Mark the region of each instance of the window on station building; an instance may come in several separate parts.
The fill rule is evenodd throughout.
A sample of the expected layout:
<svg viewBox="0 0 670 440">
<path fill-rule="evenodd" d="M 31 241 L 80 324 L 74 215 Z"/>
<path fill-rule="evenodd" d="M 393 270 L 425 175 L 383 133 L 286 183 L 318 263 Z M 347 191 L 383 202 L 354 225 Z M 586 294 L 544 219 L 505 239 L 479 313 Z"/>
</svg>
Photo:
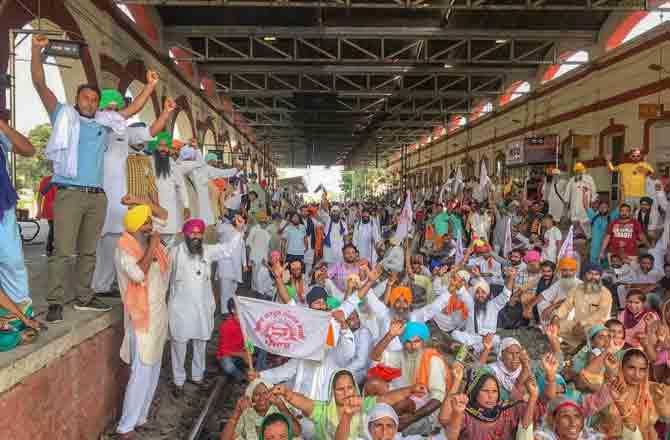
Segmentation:
<svg viewBox="0 0 670 440">
<path fill-rule="evenodd" d="M 527 81 L 517 81 L 510 86 L 507 91 L 500 99 L 500 106 L 503 106 L 521 97 L 530 92 L 530 83 Z"/>
<path fill-rule="evenodd" d="M 651 7 L 659 7 L 666 10 L 646 11 L 640 11 L 630 14 L 611 35 L 607 42 L 606 49 L 610 50 L 614 49 L 627 42 L 649 31 L 665 22 L 670 21 L 670 2 L 666 1 L 653 0 L 649 3 Z"/>
<path fill-rule="evenodd" d="M 546 71 L 543 76 L 542 83 L 544 83 L 555 79 L 575 69 L 581 65 L 589 61 L 589 52 L 582 50 L 578 51 L 571 51 L 561 55 L 561 63 L 559 64 L 551 65 Z"/>
<path fill-rule="evenodd" d="M 135 23 L 136 23 L 136 19 L 135 18 L 130 10 L 127 5 L 123 4 L 117 4 L 116 6 L 131 20 Z"/>
<path fill-rule="evenodd" d="M 473 121 L 493 111 L 493 103 L 489 101 L 485 101 L 476 106 L 472 113 L 471 118 L 470 116 L 470 121 Z"/>
<path fill-rule="evenodd" d="M 467 124 L 467 118 L 463 116 L 457 116 L 453 118 L 452 118 L 449 124 L 449 130 L 448 130 L 450 133 Z"/>
</svg>

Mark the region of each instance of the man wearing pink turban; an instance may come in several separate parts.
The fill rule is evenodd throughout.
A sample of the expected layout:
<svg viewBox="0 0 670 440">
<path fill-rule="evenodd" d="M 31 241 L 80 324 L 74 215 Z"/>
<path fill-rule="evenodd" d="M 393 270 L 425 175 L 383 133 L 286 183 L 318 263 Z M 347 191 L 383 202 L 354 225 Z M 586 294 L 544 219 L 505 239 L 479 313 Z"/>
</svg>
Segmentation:
<svg viewBox="0 0 670 440">
<path fill-rule="evenodd" d="M 193 355 L 191 371 L 191 381 L 197 384 L 202 383 L 206 362 L 206 345 L 211 336 L 214 326 L 214 317 L 216 306 L 211 280 L 211 270 L 212 262 L 228 256 L 230 252 L 229 246 L 221 244 L 210 245 L 202 244 L 206 226 L 202 219 L 192 218 L 185 222 L 182 228 L 185 240 L 170 250 L 170 260 L 174 263 L 170 283 L 170 292 L 168 304 L 168 319 L 171 342 L 171 356 L 175 397 L 179 397 L 186 379 L 185 362 L 188 341 L 193 341 Z"/>
</svg>

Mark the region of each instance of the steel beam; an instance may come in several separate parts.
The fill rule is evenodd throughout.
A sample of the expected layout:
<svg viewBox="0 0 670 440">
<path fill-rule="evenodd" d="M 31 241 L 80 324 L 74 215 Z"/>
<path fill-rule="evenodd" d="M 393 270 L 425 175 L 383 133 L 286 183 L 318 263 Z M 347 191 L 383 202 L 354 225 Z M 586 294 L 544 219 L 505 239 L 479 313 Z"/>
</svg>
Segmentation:
<svg viewBox="0 0 670 440">
<path fill-rule="evenodd" d="M 366 64 L 351 65 L 347 64 L 302 65 L 258 64 L 242 64 L 238 63 L 232 64 L 228 63 L 224 64 L 211 63 L 200 65 L 199 70 L 203 73 L 212 75 L 217 74 L 264 74 L 269 73 L 276 76 L 306 74 L 314 75 L 327 74 L 335 74 L 370 75 L 374 74 L 387 75 L 409 74 L 414 75 L 426 75 L 435 74 L 439 75 L 486 76 L 512 75 L 517 76 L 530 76 L 536 73 L 536 69 L 532 67 L 505 67 L 485 66 L 481 67 L 461 66 L 455 66 L 448 68 L 441 66 L 420 65 L 396 63 L 386 66 L 378 66 Z"/>
<path fill-rule="evenodd" d="M 164 28 L 164 34 L 167 40 L 199 37 L 203 38 L 210 37 L 225 38 L 238 37 L 249 37 L 266 38 L 267 42 L 284 39 L 297 38 L 313 38 L 322 39 L 335 38 L 366 39 L 377 40 L 381 38 L 388 38 L 394 40 L 410 39 L 415 40 L 440 40 L 451 39 L 498 40 L 507 39 L 535 41 L 539 40 L 570 41 L 578 40 L 596 42 L 598 32 L 594 31 L 550 29 L 538 30 L 516 29 L 456 28 L 432 27 L 410 27 L 370 26 L 342 27 L 316 26 L 312 27 L 302 26 L 288 27 L 266 26 L 171 26 Z"/>
<path fill-rule="evenodd" d="M 229 91 L 217 90 L 222 96 L 229 98 L 242 98 L 247 97 L 260 98 L 283 97 L 285 98 L 292 97 L 296 94 L 302 94 L 319 95 L 317 94 L 330 95 L 335 94 L 339 97 L 346 98 L 353 98 L 357 97 L 366 98 L 381 98 L 385 97 L 392 98 L 416 98 L 420 99 L 441 98 L 465 98 L 470 97 L 491 98 L 503 94 L 503 91 L 473 91 L 471 92 L 458 90 L 452 91 L 443 91 L 439 92 L 419 90 L 391 92 L 362 90 L 364 91 L 350 91 L 330 89 L 301 89 L 293 91 L 289 90 L 245 89 L 237 89 Z"/>
<path fill-rule="evenodd" d="M 595 0 L 582 0 L 578 2 L 563 0 L 554 0 L 547 2 L 536 0 L 518 0 L 501 4 L 494 0 L 483 1 L 471 0 L 461 0 L 448 4 L 441 2 L 429 2 L 422 0 L 391 0 L 372 2 L 368 0 L 323 0 L 319 1 L 301 0 L 296 1 L 290 0 L 113 0 L 118 4 L 133 4 L 159 6 L 204 7 L 254 7 L 291 8 L 378 9 L 415 9 L 492 12 L 497 11 L 555 11 L 559 12 L 578 11 L 629 11 L 662 10 L 661 6 L 650 6 L 648 1 L 640 0 L 634 0 L 623 2 L 616 0 L 599 1 Z"/>
</svg>

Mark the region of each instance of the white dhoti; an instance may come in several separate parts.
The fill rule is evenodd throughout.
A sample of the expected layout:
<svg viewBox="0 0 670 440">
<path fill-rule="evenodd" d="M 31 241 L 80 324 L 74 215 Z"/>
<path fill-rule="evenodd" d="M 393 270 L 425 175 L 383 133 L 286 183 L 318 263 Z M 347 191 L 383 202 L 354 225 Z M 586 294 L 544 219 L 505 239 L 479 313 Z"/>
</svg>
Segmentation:
<svg viewBox="0 0 670 440">
<path fill-rule="evenodd" d="M 94 292 L 99 293 L 109 292 L 113 284 L 116 280 L 116 272 L 114 260 L 117 243 L 122 234 L 108 233 L 103 235 L 98 239 L 96 253 L 96 263 L 91 285 Z"/>
<path fill-rule="evenodd" d="M 472 346 L 475 353 L 478 354 L 483 351 L 483 336 L 477 334 L 459 330 L 454 330 L 451 334 L 452 338 L 456 341 L 467 346 Z M 498 351 L 501 340 L 500 335 L 493 335 L 493 347 L 492 352 L 496 353 Z"/>
<path fill-rule="evenodd" d="M 186 380 L 186 374 L 185 365 L 188 341 L 178 341 L 172 338 L 171 343 L 171 359 L 174 384 L 179 387 L 183 386 Z M 199 382 L 203 381 L 206 364 L 206 350 L 207 340 L 192 339 L 193 353 L 191 367 L 191 379 L 195 382 Z"/>
<path fill-rule="evenodd" d="M 141 361 L 137 342 L 134 329 L 131 327 L 127 327 L 126 332 L 129 342 L 131 356 L 132 360 L 131 365 L 131 374 L 126 389 L 123 405 L 122 414 L 117 429 L 118 433 L 123 434 L 134 431 L 136 427 L 146 423 L 149 414 L 150 406 L 154 396 L 157 387 L 161 369 L 161 362 L 160 360 L 154 364 L 146 364 Z M 162 354 L 160 354 L 158 359 L 162 359 Z"/>
</svg>

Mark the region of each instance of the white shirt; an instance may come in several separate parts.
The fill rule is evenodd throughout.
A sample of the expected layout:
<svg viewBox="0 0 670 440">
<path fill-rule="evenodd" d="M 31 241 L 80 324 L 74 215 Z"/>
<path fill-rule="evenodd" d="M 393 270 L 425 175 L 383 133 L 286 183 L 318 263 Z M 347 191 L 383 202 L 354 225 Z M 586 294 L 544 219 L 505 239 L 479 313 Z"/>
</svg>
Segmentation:
<svg viewBox="0 0 670 440">
<path fill-rule="evenodd" d="M 242 269 L 246 264 L 246 248 L 244 244 L 243 235 L 240 231 L 236 230 L 231 223 L 227 222 L 218 224 L 217 229 L 219 243 L 228 247 L 228 252 L 220 257 L 218 260 L 218 277 L 222 279 L 235 280 L 242 283 Z"/>
<path fill-rule="evenodd" d="M 554 226 L 544 232 L 544 243 L 542 251 L 542 261 L 547 260 L 555 263 L 556 261 L 558 250 L 558 244 L 562 239 L 562 234 L 560 230 L 555 226 Z"/>
<path fill-rule="evenodd" d="M 246 242 L 250 249 L 249 258 L 252 262 L 260 262 L 264 260 L 268 260 L 270 240 L 271 237 L 269 232 L 259 224 L 252 226 L 247 237 Z"/>
<path fill-rule="evenodd" d="M 474 294 L 471 293 L 465 297 L 468 310 L 473 312 L 468 314 L 468 318 L 466 324 L 466 332 L 473 334 L 478 334 L 482 336 L 489 334 L 495 334 L 497 330 L 497 326 L 498 314 L 505 306 L 511 297 L 511 292 L 506 286 L 499 295 L 487 302 L 483 313 L 475 314 Z M 475 318 L 477 325 L 477 329 L 475 329 Z"/>
</svg>

